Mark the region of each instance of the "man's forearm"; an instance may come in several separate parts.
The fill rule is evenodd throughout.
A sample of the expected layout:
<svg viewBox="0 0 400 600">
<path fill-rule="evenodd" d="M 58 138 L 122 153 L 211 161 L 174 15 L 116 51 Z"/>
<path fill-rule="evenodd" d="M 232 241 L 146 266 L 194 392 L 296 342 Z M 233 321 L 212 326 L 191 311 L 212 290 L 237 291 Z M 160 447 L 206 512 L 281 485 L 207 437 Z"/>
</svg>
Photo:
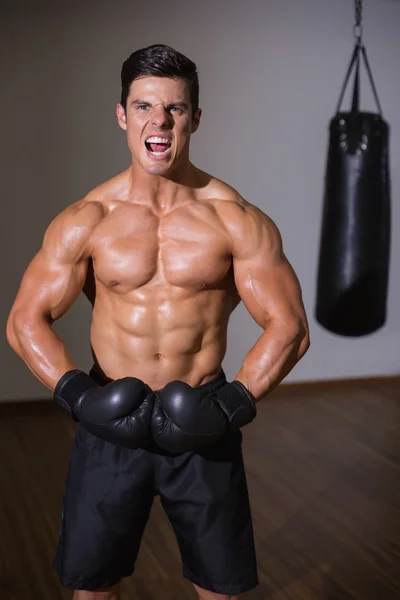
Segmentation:
<svg viewBox="0 0 400 600">
<path fill-rule="evenodd" d="M 285 378 L 309 348 L 309 338 L 307 329 L 304 325 L 299 327 L 297 331 L 288 333 L 286 328 L 276 324 L 269 327 L 264 332 L 253 347 L 246 355 L 243 365 L 235 379 L 241 381 L 258 400 L 271 391 Z"/>
<path fill-rule="evenodd" d="M 39 381 L 52 390 L 55 388 L 56 384 L 65 372 L 77 368 L 74 363 L 64 344 L 51 327 L 49 323 L 45 321 L 36 320 L 32 323 L 27 320 L 20 322 L 11 319 L 7 325 L 7 339 L 12 349 L 16 352 Z"/>
</svg>

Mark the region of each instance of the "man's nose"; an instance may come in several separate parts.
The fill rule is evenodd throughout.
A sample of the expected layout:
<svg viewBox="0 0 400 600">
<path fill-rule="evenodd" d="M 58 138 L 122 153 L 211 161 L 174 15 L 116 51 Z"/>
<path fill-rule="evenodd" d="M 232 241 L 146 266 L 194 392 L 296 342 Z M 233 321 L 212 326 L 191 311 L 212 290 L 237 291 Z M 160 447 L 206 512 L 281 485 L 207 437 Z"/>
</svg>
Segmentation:
<svg viewBox="0 0 400 600">
<path fill-rule="evenodd" d="M 166 126 L 170 123 L 171 116 L 164 106 L 160 105 L 158 105 L 153 108 L 152 115 L 152 120 L 153 124 L 160 127 L 161 126 Z"/>
</svg>

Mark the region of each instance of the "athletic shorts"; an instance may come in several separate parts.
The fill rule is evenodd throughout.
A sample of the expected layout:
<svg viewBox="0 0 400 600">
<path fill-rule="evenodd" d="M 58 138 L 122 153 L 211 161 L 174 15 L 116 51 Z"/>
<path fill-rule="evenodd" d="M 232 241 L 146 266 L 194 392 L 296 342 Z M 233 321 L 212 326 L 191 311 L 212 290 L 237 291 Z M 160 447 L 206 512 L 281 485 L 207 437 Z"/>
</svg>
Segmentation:
<svg viewBox="0 0 400 600">
<path fill-rule="evenodd" d="M 77 590 L 96 590 L 114 585 L 121 579 L 133 574 L 143 534 L 155 496 L 159 495 L 162 506 L 172 526 L 180 551 L 184 577 L 202 588 L 221 594 L 234 595 L 247 591 L 258 584 L 257 570 L 250 505 L 242 454 L 242 435 L 240 431 L 227 435 L 218 442 L 199 452 L 168 453 L 154 444 L 148 449 L 130 449 L 117 446 L 94 436 L 78 424 L 72 449 L 67 477 L 58 548 L 54 564 L 62 585 Z M 210 393 L 227 382 L 223 370 L 218 377 L 200 387 Z M 100 383 L 99 377 L 92 370 L 91 374 Z"/>
</svg>

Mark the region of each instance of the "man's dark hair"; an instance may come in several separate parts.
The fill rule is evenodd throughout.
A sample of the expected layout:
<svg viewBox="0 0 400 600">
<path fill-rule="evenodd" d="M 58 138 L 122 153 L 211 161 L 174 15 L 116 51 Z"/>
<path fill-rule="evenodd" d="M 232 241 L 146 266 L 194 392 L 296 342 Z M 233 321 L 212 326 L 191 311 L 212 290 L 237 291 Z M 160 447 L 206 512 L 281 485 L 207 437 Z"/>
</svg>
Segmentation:
<svg viewBox="0 0 400 600">
<path fill-rule="evenodd" d="M 189 85 L 192 109 L 192 116 L 194 116 L 198 108 L 199 102 L 199 84 L 196 64 L 182 54 L 167 45 L 162 45 L 158 44 L 149 46 L 138 50 L 132 53 L 123 64 L 121 74 L 121 82 L 122 86 L 120 102 L 126 112 L 127 99 L 132 82 L 136 79 L 143 77 L 150 76 L 185 79 Z"/>
</svg>

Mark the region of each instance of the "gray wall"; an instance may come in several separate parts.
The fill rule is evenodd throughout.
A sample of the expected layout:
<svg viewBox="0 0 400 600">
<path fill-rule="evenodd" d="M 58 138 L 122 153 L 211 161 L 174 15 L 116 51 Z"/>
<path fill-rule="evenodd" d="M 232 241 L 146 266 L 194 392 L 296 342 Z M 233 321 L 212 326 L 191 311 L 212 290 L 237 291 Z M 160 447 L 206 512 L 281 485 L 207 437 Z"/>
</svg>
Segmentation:
<svg viewBox="0 0 400 600">
<path fill-rule="evenodd" d="M 382 330 L 365 338 L 345 339 L 328 333 L 316 324 L 313 315 L 328 121 L 332 116 L 352 48 L 353 1 L 347 0 L 209 0 L 193 3 L 183 0 L 136 2 L 125 0 L 82 2 L 25 2 L 16 0 L 0 10 L 1 78 L 2 254 L 4 284 L 0 301 L 3 327 L 26 265 L 38 249 L 47 224 L 66 205 L 79 199 L 92 187 L 128 166 L 129 158 L 123 133 L 117 126 L 114 111 L 119 95 L 120 65 L 132 50 L 154 43 L 168 43 L 198 62 L 201 81 L 202 126 L 193 139 L 192 158 L 196 164 L 235 186 L 250 202 L 259 206 L 275 220 L 282 233 L 287 254 L 300 278 L 311 326 L 312 348 L 287 379 L 308 380 L 399 374 L 400 322 L 400 295 L 399 202 L 400 116 L 399 49 L 400 3 L 393 0 L 366 0 L 364 37 L 386 117 L 392 128 L 393 238 L 388 322 Z M 1 399 L 35 398 L 49 395 L 1 338 Z M 82 368 L 90 366 L 89 335 L 90 309 L 83 297 L 55 327 Z M 245 354 L 262 332 L 241 305 L 233 315 L 229 331 L 229 348 L 224 364 L 228 377 L 236 375 Z M 375 109 L 369 91 L 365 90 L 363 109 Z"/>
</svg>

